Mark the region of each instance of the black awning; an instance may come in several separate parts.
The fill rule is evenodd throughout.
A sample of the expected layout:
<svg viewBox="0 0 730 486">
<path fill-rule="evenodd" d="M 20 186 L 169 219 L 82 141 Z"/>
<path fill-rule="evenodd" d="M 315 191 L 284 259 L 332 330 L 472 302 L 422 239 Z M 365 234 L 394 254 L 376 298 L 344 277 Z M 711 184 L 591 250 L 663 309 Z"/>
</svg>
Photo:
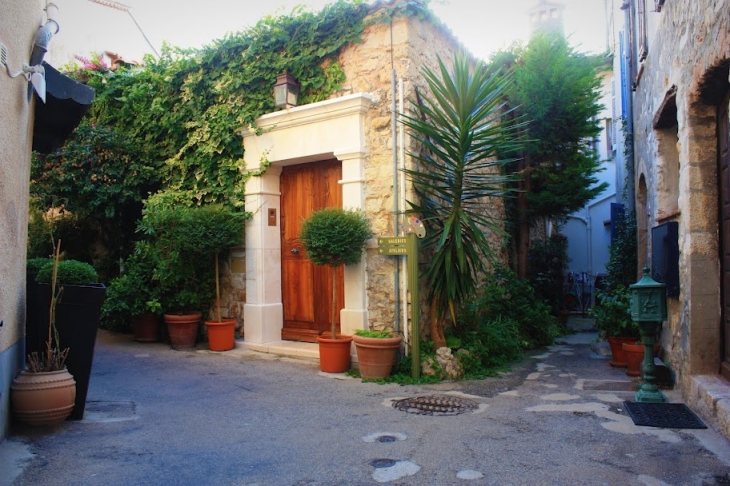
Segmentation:
<svg viewBox="0 0 730 486">
<path fill-rule="evenodd" d="M 63 74 L 44 61 L 43 66 L 45 70 L 46 92 L 46 104 L 37 98 L 35 105 L 35 116 L 33 136 L 33 150 L 43 153 L 49 153 L 59 148 L 77 126 L 91 105 L 95 95 L 94 89 Z"/>
</svg>

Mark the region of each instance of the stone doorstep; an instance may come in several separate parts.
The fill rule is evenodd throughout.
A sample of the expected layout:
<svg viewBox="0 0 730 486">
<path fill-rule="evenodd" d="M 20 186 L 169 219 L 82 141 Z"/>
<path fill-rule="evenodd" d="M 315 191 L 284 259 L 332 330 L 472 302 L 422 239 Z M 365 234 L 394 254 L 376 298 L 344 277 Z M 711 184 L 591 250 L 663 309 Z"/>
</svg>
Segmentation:
<svg viewBox="0 0 730 486">
<path fill-rule="evenodd" d="M 697 375 L 690 378 L 690 388 L 687 400 L 687 404 L 700 415 L 702 419 L 706 421 L 727 438 L 730 439 L 730 384 L 723 378 L 719 375 Z"/>
<path fill-rule="evenodd" d="M 319 351 L 318 344 L 314 343 L 291 341 L 274 341 L 266 343 L 254 343 L 237 339 L 235 345 L 237 349 L 245 349 L 263 353 L 296 358 L 303 358 L 319 360 Z"/>
</svg>

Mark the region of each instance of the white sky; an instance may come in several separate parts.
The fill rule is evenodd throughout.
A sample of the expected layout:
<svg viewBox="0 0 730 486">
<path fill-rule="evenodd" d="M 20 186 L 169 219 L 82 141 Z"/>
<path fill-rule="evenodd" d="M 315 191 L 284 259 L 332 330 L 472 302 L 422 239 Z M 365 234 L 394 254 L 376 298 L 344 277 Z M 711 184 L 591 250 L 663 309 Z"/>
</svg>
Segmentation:
<svg viewBox="0 0 730 486">
<path fill-rule="evenodd" d="M 131 8 L 130 12 L 153 46 L 159 51 L 163 41 L 179 47 L 199 47 L 223 36 L 228 32 L 235 32 L 252 25 L 267 14 L 288 14 L 294 6 L 304 4 L 316 12 L 330 0 L 122 0 L 119 2 Z M 142 54 L 152 52 L 129 14 L 85 0 L 53 0 L 59 7 L 59 22 L 61 30 L 51 43 L 50 62 L 57 66 L 66 63 L 68 52 L 86 55 L 93 51 L 107 50 L 121 53 L 125 58 L 141 60 Z M 537 4 L 537 0 L 433 0 L 431 7 L 442 20 L 473 54 L 486 59 L 495 49 L 507 46 L 515 39 L 525 40 L 528 35 L 528 23 L 527 10 Z M 604 0 L 550 0 L 564 5 L 565 30 L 573 45 L 582 51 L 602 52 L 605 47 L 605 28 Z"/>
</svg>

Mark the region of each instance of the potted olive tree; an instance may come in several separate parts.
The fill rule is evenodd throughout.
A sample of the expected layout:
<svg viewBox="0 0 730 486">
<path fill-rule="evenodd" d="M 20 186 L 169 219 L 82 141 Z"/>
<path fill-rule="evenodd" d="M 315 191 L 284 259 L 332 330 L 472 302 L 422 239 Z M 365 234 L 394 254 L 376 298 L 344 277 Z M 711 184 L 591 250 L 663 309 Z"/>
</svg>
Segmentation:
<svg viewBox="0 0 730 486">
<path fill-rule="evenodd" d="M 321 370 L 327 372 L 343 372 L 350 368 L 350 350 L 353 336 L 342 336 L 337 333 L 336 305 L 337 285 L 336 271 L 339 266 L 356 264 L 360 261 L 366 242 L 372 235 L 368 220 L 362 211 L 331 207 L 314 211 L 303 223 L 299 237 L 311 262 L 316 265 L 325 265 L 330 267 L 332 272 L 332 303 L 330 316 L 331 330 L 329 336 L 318 336 Z"/>
<path fill-rule="evenodd" d="M 163 319 L 167 327 L 171 346 L 176 349 L 195 347 L 203 314 L 207 314 L 215 297 L 215 279 L 214 260 L 217 254 L 231 246 L 241 244 L 244 236 L 244 225 L 247 213 L 230 209 L 220 204 L 211 204 L 203 206 L 189 206 L 173 203 L 163 197 L 152 196 L 147 202 L 138 230 L 146 235 L 146 239 L 137 243 L 136 251 L 141 252 L 151 261 L 153 266 L 152 283 L 158 287 L 160 303 L 164 312 Z"/>
</svg>

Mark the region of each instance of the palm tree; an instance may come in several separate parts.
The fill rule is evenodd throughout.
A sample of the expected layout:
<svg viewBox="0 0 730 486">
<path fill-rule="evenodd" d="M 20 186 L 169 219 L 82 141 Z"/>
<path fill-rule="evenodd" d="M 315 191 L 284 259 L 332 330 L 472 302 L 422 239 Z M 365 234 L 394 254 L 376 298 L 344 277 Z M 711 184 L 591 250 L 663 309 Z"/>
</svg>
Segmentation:
<svg viewBox="0 0 730 486">
<path fill-rule="evenodd" d="M 413 104 L 418 115 L 404 115 L 403 123 L 410 128 L 420 150 L 409 152 L 416 162 L 416 168 L 404 170 L 414 186 L 417 201 L 408 201 L 410 208 L 407 212 L 419 214 L 427 229 L 427 235 L 422 241 L 422 247 L 433 252 L 425 273 L 429 284 L 428 298 L 431 306 L 431 337 L 436 348 L 445 345 L 444 320 L 448 314 L 456 323 L 456 308 L 474 295 L 480 275 L 485 271 L 487 261 L 497 261 L 497 254 L 488 241 L 486 233 L 504 234 L 502 212 L 495 207 L 493 198 L 507 197 L 511 191 L 506 184 L 515 178 L 504 173 L 503 166 L 515 159 L 499 159 L 499 153 L 515 153 L 519 143 L 516 134 L 518 123 L 505 109 L 503 91 L 511 79 L 510 73 L 505 74 L 479 60 L 472 69 L 466 54 L 457 54 L 451 71 L 438 59 L 439 71 L 434 72 L 427 68 L 422 71 L 431 93 Z"/>
</svg>

